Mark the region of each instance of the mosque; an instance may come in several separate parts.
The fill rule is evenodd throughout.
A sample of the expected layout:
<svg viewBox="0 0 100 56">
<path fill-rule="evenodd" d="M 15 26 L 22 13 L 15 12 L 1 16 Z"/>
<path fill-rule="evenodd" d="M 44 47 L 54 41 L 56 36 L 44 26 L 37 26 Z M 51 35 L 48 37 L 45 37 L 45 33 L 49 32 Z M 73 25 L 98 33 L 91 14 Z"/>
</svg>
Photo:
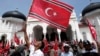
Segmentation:
<svg viewBox="0 0 100 56">
<path fill-rule="evenodd" d="M 34 18 L 30 17 L 25 18 L 27 17 L 26 16 L 20 12 L 15 10 L 13 11 L 8 11 L 3 14 L 0 19 L 0 26 L 1 24 L 0 31 L 0 37 L 3 34 L 7 34 L 7 37 L 9 41 L 14 37 L 14 33 L 20 29 L 22 28 L 22 23 L 20 22 L 27 21 L 27 33 L 30 39 L 31 42 L 33 38 L 36 37 L 37 37 L 38 40 L 42 40 L 45 36 L 46 37 L 48 41 L 54 41 L 55 39 L 55 35 L 58 38 L 59 42 L 67 40 L 67 41 L 78 40 L 78 41 L 82 40 L 86 40 L 93 41 L 92 37 L 87 24 L 85 21 L 85 18 L 89 19 L 95 27 L 95 28 L 97 32 L 97 38 L 100 39 L 99 37 L 100 35 L 100 29 L 99 31 L 100 25 L 100 21 L 99 23 L 100 17 L 99 15 L 100 11 L 100 2 L 94 2 L 96 3 L 92 3 L 88 5 L 88 6 L 84 8 L 82 12 L 82 16 L 80 16 L 80 20 L 81 18 L 80 22 L 78 22 L 75 11 L 73 10 L 72 14 L 71 15 L 69 23 L 69 27 L 64 31 L 61 30 L 45 23 L 38 20 Z M 17 37 L 18 36 L 20 40 L 24 40 L 24 34 L 22 32 L 18 32 L 20 33 L 17 33 Z M 10 21 L 10 20 L 14 20 L 15 21 Z"/>
<path fill-rule="evenodd" d="M 30 38 L 30 40 L 34 38 L 32 37 L 38 37 L 39 39 L 43 39 L 43 36 L 48 38 L 46 39 L 49 41 L 54 41 L 55 39 L 55 35 L 56 35 L 59 41 L 60 42 L 65 40 L 69 40 L 68 41 L 79 39 L 78 40 L 82 39 L 79 37 L 82 37 L 80 33 L 77 19 L 74 9 L 73 12 L 71 15 L 69 24 L 68 31 L 66 28 L 66 31 L 61 31 L 61 30 L 56 28 L 49 25 L 34 18 L 30 17 L 27 18 L 23 15 L 25 14 L 19 13 L 21 12 L 14 10 L 16 11 L 11 11 L 5 12 L 2 16 L 1 20 L 0 21 L 0 25 L 2 26 L 0 30 L 0 36 L 3 34 L 7 34 L 9 40 L 14 37 L 14 32 L 15 32 L 19 29 L 20 29 L 22 25 L 20 24 L 23 24 L 18 21 L 23 21 L 27 20 L 27 31 L 28 35 Z M 17 34 L 20 39 L 23 39 L 24 36 L 23 33 L 19 33 Z M 9 19 L 11 20 L 15 20 L 18 22 L 16 23 L 12 21 L 9 21 Z M 16 20 L 17 19 L 19 20 Z"/>
<path fill-rule="evenodd" d="M 100 29 L 99 31 L 100 27 L 100 2 L 95 2 L 91 3 L 84 8 L 82 12 L 82 17 L 81 22 L 84 22 L 86 27 L 87 23 L 85 20 L 87 19 L 91 22 L 89 23 L 93 23 L 92 24 L 96 30 L 97 36 L 97 40 L 100 41 L 100 37 L 99 39 L 100 35 Z M 88 39 L 90 36 L 87 36 Z"/>
</svg>

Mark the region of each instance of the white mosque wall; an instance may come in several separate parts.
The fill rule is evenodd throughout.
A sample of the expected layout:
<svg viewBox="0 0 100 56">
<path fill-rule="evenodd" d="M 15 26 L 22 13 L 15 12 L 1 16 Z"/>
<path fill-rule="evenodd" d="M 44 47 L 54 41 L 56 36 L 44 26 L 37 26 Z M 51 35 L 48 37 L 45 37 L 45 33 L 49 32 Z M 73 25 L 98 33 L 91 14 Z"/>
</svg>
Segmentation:
<svg viewBox="0 0 100 56">
<path fill-rule="evenodd" d="M 69 24 L 71 24 L 73 33 L 73 39 L 76 40 L 76 38 L 79 42 L 80 39 L 83 39 L 82 35 L 80 33 L 79 27 L 78 23 L 79 23 L 75 12 L 74 9 L 72 15 L 71 13 L 71 18 Z"/>
<path fill-rule="evenodd" d="M 30 39 L 31 40 L 32 40 L 34 36 L 33 33 L 33 27 L 37 25 L 41 25 L 43 28 L 43 33 L 45 34 L 46 33 L 46 29 L 48 24 L 45 23 L 33 18 L 29 17 L 28 16 L 27 27 L 27 33 Z M 73 35 L 72 39 L 73 38 L 75 41 L 77 37 L 78 40 L 82 39 L 82 36 L 80 32 L 77 19 L 75 11 L 73 11 L 73 13 L 71 15 L 69 24 L 72 26 Z M 0 27 L 0 36 L 5 33 L 5 34 L 9 35 L 7 36 L 8 40 L 12 40 L 10 39 L 14 37 L 14 33 L 16 29 L 14 29 L 16 28 L 11 25 L 9 24 L 11 23 L 7 23 L 7 25 L 4 21 L 3 23 L 0 19 L 0 25 L 3 27 Z M 19 38 L 24 40 L 23 36 L 24 38 L 24 34 L 21 32 L 17 33 L 17 34 Z M 58 30 L 58 33 L 59 35 L 61 30 L 60 29 L 56 29 Z M 59 38 L 60 39 L 60 35 Z M 60 40 L 60 41 L 61 41 L 62 40 Z"/>
<path fill-rule="evenodd" d="M 2 20 L 0 19 L 0 25 L 1 27 L 0 27 L 0 37 L 2 36 L 2 34 L 7 34 L 7 39 L 10 40 L 12 37 L 11 35 L 12 35 L 12 32 L 11 31 L 12 31 L 10 27 L 8 27 L 8 24 L 2 22 Z M 0 38 L 1 39 L 1 38 Z"/>
<path fill-rule="evenodd" d="M 41 22 L 38 20 L 35 21 L 28 21 L 27 26 L 28 24 L 27 29 L 28 36 L 30 37 L 30 41 L 31 40 L 35 37 L 34 36 L 33 30 L 34 26 L 39 25 L 43 27 L 43 32 L 45 36 L 46 32 L 46 29 L 48 24 L 44 23 L 45 22 Z M 30 18 L 30 17 L 27 19 L 33 19 L 34 20 L 34 18 Z"/>
<path fill-rule="evenodd" d="M 20 27 L 16 27 L 17 26 L 9 22 L 6 21 L 2 21 L 2 18 L 0 19 L 0 37 L 2 36 L 2 34 L 7 34 L 7 39 L 8 41 L 11 41 L 12 38 L 14 37 L 14 35 L 17 29 L 19 29 Z M 20 37 L 23 37 L 23 34 L 21 33 L 19 34 L 17 33 L 17 36 L 19 37 L 19 39 L 24 39 Z M 0 38 L 1 39 L 1 38 Z"/>
<path fill-rule="evenodd" d="M 75 11 L 73 11 L 73 13 L 71 15 L 69 23 L 72 27 L 73 37 L 72 36 L 73 40 L 76 40 L 77 37 L 78 41 L 81 39 L 82 39 L 82 35 L 80 34 L 79 25 L 78 27 L 78 22 Z M 45 23 L 38 20 L 34 18 L 29 17 L 28 19 L 28 23 L 26 24 L 28 24 L 27 31 L 29 34 L 30 35 L 32 35 L 32 31 L 34 30 L 32 30 L 35 25 L 41 25 L 43 28 L 43 33 L 45 34 L 46 33 L 46 29 L 48 25 L 48 24 Z M 58 29 L 57 28 L 58 32 L 59 36 L 60 35 L 60 31 L 62 30 Z M 60 36 L 59 37 L 59 41 L 61 41 Z M 33 36 L 30 36 L 31 39 Z"/>
<path fill-rule="evenodd" d="M 83 38 L 83 40 L 89 40 L 90 42 L 94 42 L 93 38 L 92 37 L 91 33 L 88 27 L 89 26 L 85 27 L 80 27 L 80 31 Z"/>
<path fill-rule="evenodd" d="M 88 13 L 85 14 L 87 15 L 83 16 L 88 19 L 95 27 L 94 27 L 96 30 L 97 36 L 97 40 L 100 41 L 100 9 L 97 9 Z"/>
<path fill-rule="evenodd" d="M 69 24 L 72 26 L 73 36 L 73 40 L 76 40 L 77 39 L 78 41 L 83 38 L 81 36 L 83 35 L 81 35 L 79 30 L 78 21 L 75 19 L 71 20 L 70 20 Z"/>
<path fill-rule="evenodd" d="M 45 36 L 46 32 L 46 29 L 48 25 L 48 24 L 40 21 L 34 18 L 30 17 L 28 18 L 29 20 L 27 23 L 28 27 L 27 25 L 27 31 L 29 38 L 30 36 L 30 40 L 31 42 L 33 38 L 34 40 L 34 36 L 33 33 L 34 35 L 33 30 L 34 26 L 39 25 L 43 27 L 43 32 L 45 37 L 46 35 Z M 58 35 L 59 38 L 59 42 L 61 42 L 60 35 L 60 31 L 62 30 L 58 29 L 57 28 L 58 33 L 59 37 Z"/>
</svg>

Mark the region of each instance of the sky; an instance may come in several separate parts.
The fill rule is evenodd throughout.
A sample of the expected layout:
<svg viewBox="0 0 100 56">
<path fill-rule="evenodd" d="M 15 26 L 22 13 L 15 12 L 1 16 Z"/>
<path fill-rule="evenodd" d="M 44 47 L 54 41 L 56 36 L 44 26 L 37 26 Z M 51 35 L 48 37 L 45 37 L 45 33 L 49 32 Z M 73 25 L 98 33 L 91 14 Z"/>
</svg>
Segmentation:
<svg viewBox="0 0 100 56">
<path fill-rule="evenodd" d="M 8 11 L 15 10 L 17 10 L 21 12 L 25 15 L 27 16 L 29 12 L 30 7 L 32 3 L 32 0 L 0 0 L 0 16 L 2 16 L 2 14 Z M 73 6 L 77 16 L 78 18 L 84 8 L 88 5 L 92 2 L 100 2 L 100 0 L 91 0 L 91 1 L 90 3 L 90 0 L 58 0 L 60 1 L 70 5 Z"/>
</svg>

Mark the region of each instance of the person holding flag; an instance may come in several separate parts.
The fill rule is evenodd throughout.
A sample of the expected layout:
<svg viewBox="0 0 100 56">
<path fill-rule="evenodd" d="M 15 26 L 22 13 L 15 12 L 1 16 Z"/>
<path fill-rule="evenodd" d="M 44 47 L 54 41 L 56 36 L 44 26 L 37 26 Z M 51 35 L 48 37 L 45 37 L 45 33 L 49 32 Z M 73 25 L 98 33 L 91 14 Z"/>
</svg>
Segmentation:
<svg viewBox="0 0 100 56">
<path fill-rule="evenodd" d="M 24 37 L 25 35 L 24 40 L 25 38 L 27 48 L 29 48 L 30 52 L 29 56 L 44 56 L 44 55 L 40 48 L 41 48 L 42 44 L 42 41 L 40 41 L 34 38 L 34 40 L 33 44 L 31 44 L 27 35 L 26 28 L 27 24 L 26 26 L 26 23 L 25 23 L 22 29 L 23 30 L 17 31 L 20 32 L 20 31 L 24 32 Z"/>
<path fill-rule="evenodd" d="M 60 29 L 65 30 L 69 24 L 69 21 L 72 10 L 73 12 L 73 7 L 67 4 L 65 4 L 59 1 L 55 0 L 33 0 L 33 2 L 30 9 L 29 14 L 29 16 L 40 20 L 45 22 L 56 27 Z M 43 52 L 40 50 L 41 44 L 42 46 L 42 41 L 40 41 L 36 39 L 38 37 L 35 37 L 33 44 L 30 44 L 29 39 L 27 35 L 26 28 L 26 22 L 22 30 L 19 30 L 24 32 L 24 36 L 26 43 L 26 44 L 30 51 L 30 55 L 28 56 L 44 56 Z"/>
</svg>

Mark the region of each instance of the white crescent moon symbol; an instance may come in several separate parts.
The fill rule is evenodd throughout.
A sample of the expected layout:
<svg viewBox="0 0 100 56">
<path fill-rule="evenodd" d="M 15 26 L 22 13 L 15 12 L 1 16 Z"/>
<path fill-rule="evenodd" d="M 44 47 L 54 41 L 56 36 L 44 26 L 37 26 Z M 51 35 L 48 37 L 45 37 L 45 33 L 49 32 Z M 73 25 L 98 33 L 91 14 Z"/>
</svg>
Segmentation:
<svg viewBox="0 0 100 56">
<path fill-rule="evenodd" d="M 45 14 L 48 16 L 52 16 L 48 14 L 49 9 L 50 10 L 54 10 L 51 8 L 46 8 L 45 10 Z M 53 12 L 53 16 L 56 16 L 58 14 L 55 12 Z"/>
</svg>

